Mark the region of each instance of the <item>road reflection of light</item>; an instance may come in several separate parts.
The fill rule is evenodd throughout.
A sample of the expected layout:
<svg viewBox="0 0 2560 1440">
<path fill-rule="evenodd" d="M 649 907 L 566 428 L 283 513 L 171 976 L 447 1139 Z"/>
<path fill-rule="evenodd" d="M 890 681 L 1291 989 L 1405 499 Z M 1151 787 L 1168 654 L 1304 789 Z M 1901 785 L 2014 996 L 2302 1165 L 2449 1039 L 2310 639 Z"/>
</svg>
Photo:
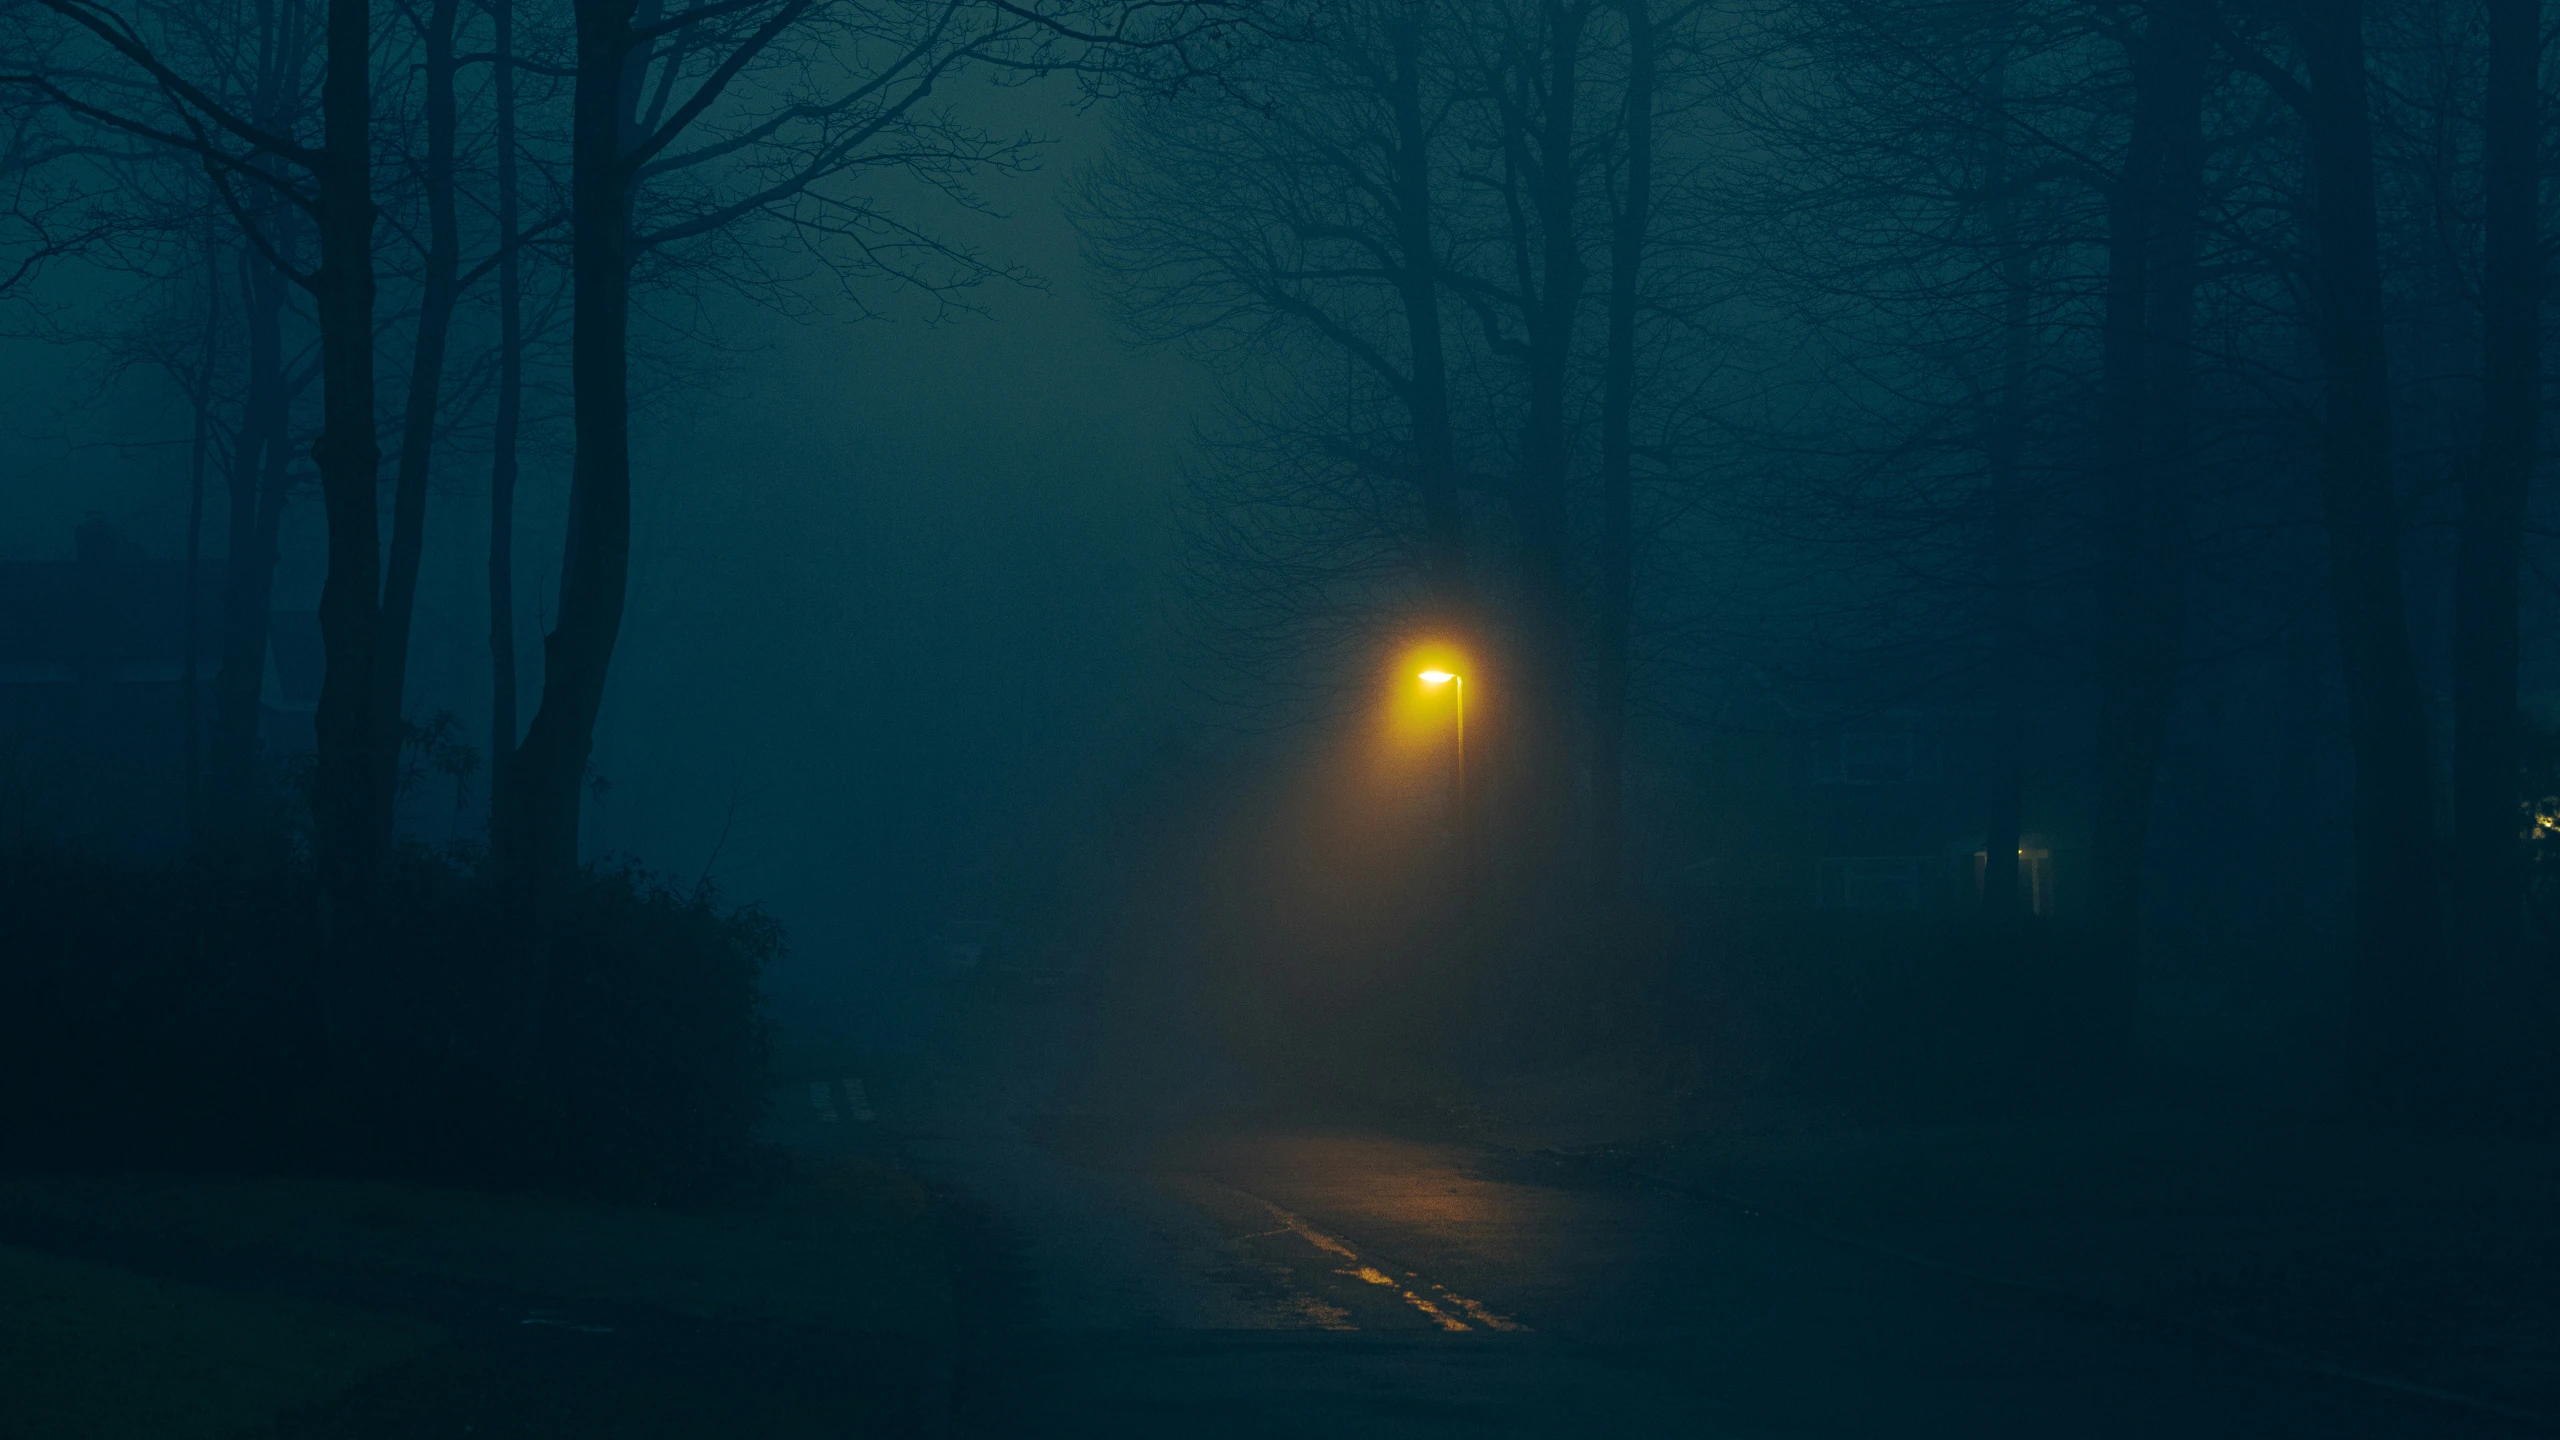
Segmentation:
<svg viewBox="0 0 2560 1440">
<path fill-rule="evenodd" d="M 1350 1263 L 1333 1272 L 1396 1291 L 1400 1298 L 1446 1331 L 1463 1332 L 1473 1329 L 1468 1323 L 1362 1259 L 1354 1248 L 1339 1238 L 1315 1228 L 1302 1217 L 1262 1197 L 1251 1197 L 1277 1220 L 1280 1229 L 1297 1236 L 1318 1249 Z M 1425 1282 L 1450 1307 L 1462 1312 L 1490 1330 L 1517 1333 L 1530 1328 L 1494 1312 L 1480 1302 L 1458 1295 L 1435 1283 Z"/>
</svg>

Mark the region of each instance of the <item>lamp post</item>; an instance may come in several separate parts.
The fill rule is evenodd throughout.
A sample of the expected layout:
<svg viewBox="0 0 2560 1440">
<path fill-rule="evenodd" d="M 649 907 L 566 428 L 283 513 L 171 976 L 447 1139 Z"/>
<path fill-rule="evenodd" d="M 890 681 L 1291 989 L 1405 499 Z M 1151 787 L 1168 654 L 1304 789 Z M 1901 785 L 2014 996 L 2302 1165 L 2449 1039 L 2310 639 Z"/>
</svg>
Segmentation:
<svg viewBox="0 0 2560 1440">
<path fill-rule="evenodd" d="M 1479 902 L 1471 788 L 1465 746 L 1465 691 L 1463 675 L 1437 667 L 1421 670 L 1416 678 L 1428 689 L 1450 688 L 1454 706 L 1454 817 L 1460 886 L 1459 943 L 1461 957 L 1478 960 L 1482 906 Z M 1479 1084 L 1485 1079 L 1492 1046 L 1493 997 L 1489 988 L 1491 977 L 1471 963 L 1464 973 L 1460 1019 L 1461 1043 L 1470 1073 Z"/>
<path fill-rule="evenodd" d="M 1474 881 L 1472 808 L 1465 742 L 1465 704 L 1464 677 L 1446 669 L 1432 668 L 1421 671 L 1417 677 L 1426 687 L 1450 686 L 1454 695 L 1455 721 L 1455 787 L 1454 806 L 1462 886 L 1472 901 Z"/>
</svg>

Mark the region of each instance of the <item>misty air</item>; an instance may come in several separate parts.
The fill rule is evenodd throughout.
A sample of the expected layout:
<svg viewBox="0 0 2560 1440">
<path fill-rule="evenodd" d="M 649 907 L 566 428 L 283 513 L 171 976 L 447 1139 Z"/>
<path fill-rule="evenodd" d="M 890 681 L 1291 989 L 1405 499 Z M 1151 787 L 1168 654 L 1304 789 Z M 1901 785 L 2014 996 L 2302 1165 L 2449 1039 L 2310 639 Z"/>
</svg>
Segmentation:
<svg viewBox="0 0 2560 1440">
<path fill-rule="evenodd" d="M 34 1440 L 1598 1437 L 2358 1440 L 2560 1433 L 2560 504 L 2549 492 L 2560 73 L 2543 0 L 0 0 L 0 1438 Z"/>
</svg>

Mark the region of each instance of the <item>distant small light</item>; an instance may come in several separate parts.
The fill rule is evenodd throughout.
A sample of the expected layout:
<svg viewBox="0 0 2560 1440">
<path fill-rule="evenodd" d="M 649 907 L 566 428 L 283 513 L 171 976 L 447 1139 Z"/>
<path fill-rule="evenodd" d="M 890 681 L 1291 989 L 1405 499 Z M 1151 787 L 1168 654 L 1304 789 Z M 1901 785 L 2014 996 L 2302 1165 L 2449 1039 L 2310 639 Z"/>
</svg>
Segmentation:
<svg viewBox="0 0 2560 1440">
<path fill-rule="evenodd" d="M 1420 672 L 1419 678 L 1423 683 L 1434 686 L 1450 682 L 1458 678 L 1454 673 L 1443 670 L 1433 669 Z"/>
</svg>

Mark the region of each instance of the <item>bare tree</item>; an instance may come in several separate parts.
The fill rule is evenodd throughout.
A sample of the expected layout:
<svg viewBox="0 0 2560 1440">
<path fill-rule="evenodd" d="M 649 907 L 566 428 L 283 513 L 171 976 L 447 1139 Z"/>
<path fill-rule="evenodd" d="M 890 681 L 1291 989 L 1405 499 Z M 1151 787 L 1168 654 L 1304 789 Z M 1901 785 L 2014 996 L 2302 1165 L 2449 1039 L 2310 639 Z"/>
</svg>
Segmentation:
<svg viewBox="0 0 2560 1440">
<path fill-rule="evenodd" d="M 1803 421 L 1760 441 L 1789 457 L 1784 480 L 1747 496 L 1748 524 L 1819 539 L 1835 555 L 1798 551 L 1807 569 L 1846 571 L 1810 593 L 1813 649 L 1851 656 L 1878 676 L 1859 704 L 1925 701 L 1967 712 L 1982 832 L 1980 914 L 2004 932 L 2023 908 L 2018 859 L 2027 822 L 2034 723 L 2064 692 L 2063 641 L 2051 619 L 2077 544 L 2068 494 L 2078 462 L 2071 386 L 2078 363 L 2089 183 L 2101 177 L 2111 137 L 2087 97 L 2115 77 L 2074 7 L 2002 0 L 1928 7 L 1918 16 L 1850 0 L 1780 13 L 1773 82 L 1746 109 L 1763 144 L 1749 236 L 1776 298 L 1821 345 L 1827 371 L 1804 382 Z"/>
<path fill-rule="evenodd" d="M 124 234 L 129 228 L 117 207 L 102 204 L 83 179 L 95 175 L 96 146 L 22 104 L 12 104 L 5 113 L 9 123 L 0 144 L 0 243 L 0 296 L 21 297 L 49 264 L 86 253 L 92 246 Z"/>
<path fill-rule="evenodd" d="M 1466 489 L 1472 480 L 1458 456 L 1440 278 L 1445 259 L 1447 115 L 1453 102 L 1446 31 L 1458 18 L 1433 0 L 1382 0 L 1320 9 L 1290 39 L 1262 46 L 1206 84 L 1122 112 L 1111 156 L 1084 178 L 1079 219 L 1092 257 L 1116 282 L 1131 331 L 1147 341 L 1180 343 L 1226 366 L 1242 400 L 1237 428 L 1285 451 L 1303 440 L 1303 462 L 1353 488 L 1381 487 L 1380 537 L 1408 547 L 1422 614 L 1381 595 L 1391 625 L 1475 630 Z M 1297 564 L 1355 574 L 1362 541 L 1307 533 Z M 1288 491 L 1298 482 L 1232 448 L 1228 478 L 1262 477 Z M 1263 643 L 1311 617 L 1281 606 Z M 1328 566 L 1320 556 L 1347 543 L 1353 548 Z M 1280 370 L 1303 374 L 1308 383 L 1275 382 Z M 1239 583 L 1267 565 L 1231 569 Z M 1264 530 L 1253 548 L 1266 550 L 1278 532 Z"/>
<path fill-rule="evenodd" d="M 461 243 L 458 214 L 456 79 L 459 0 L 429 0 L 418 21 L 420 60 L 418 75 L 425 133 L 425 151 L 419 178 L 427 227 L 394 486 L 392 537 L 380 599 L 373 753 L 378 794 L 372 815 L 388 844 L 400 771 L 408 655 L 424 541 L 428 480 L 440 413 L 448 344 L 461 284 Z"/>
<path fill-rule="evenodd" d="M 375 441 L 371 10 L 365 0 L 328 0 L 322 16 L 320 126 L 316 142 L 296 127 L 297 112 L 263 116 L 222 93 L 228 55 L 219 49 L 192 75 L 172 62 L 187 35 L 188 13 L 122 9 L 99 0 L 39 0 L 66 28 L 63 46 L 48 55 L 23 57 L 5 82 L 107 132 L 172 148 L 198 159 L 250 243 L 315 299 L 321 356 L 324 424 L 314 450 L 328 518 L 329 566 L 320 607 L 328 663 L 318 709 L 314 804 L 322 887 L 333 920 L 351 941 L 371 906 L 382 826 L 376 823 L 374 690 L 380 564 Z M 296 267 L 261 214 L 271 205 L 306 216 L 317 238 L 317 266 L 306 272 Z M 277 85 L 300 74 L 279 70 Z"/>
<path fill-rule="evenodd" d="M 492 841 L 524 953 L 514 1007 L 517 1065 L 537 1062 L 549 982 L 554 903 L 577 862 L 580 799 L 627 593 L 631 510 L 628 366 L 633 265 L 644 255 L 742 244 L 751 233 L 773 237 L 850 281 L 876 278 L 946 294 L 995 273 L 989 261 L 934 237 L 872 198 L 869 182 L 892 174 L 970 204 L 969 179 L 983 169 L 1025 163 L 1026 144 L 988 134 L 934 101 L 941 87 L 973 69 L 1025 75 L 1069 64 L 1088 47 L 1131 47 L 1159 57 L 1177 75 L 1200 28 L 1189 6 L 1015 3 L 1011 0 L 728 0 L 670 11 L 660 0 L 572 0 L 574 45 L 569 207 L 572 403 L 575 444 L 555 625 L 545 638 L 543 695 L 493 797 Z"/>
<path fill-rule="evenodd" d="M 2193 331 L 2210 49 L 2203 13 L 2185 0 L 2163 0 L 2117 22 L 2131 94 L 2122 156 L 2108 180 L 2097 453 L 2107 545 L 2100 578 L 2096 801 L 2093 842 L 2093 922 L 2115 1038 L 2121 1046 L 2133 1022 L 2152 801 L 2177 683 L 2184 603 Z"/>
<path fill-rule="evenodd" d="M 2445 1099 L 2449 1009 L 2434 855 L 2431 765 L 2423 705 L 2403 593 L 2400 521 L 2394 483 L 2393 402 L 2382 268 L 2364 6 L 2356 0 L 2300 6 L 2287 31 L 2301 76 L 2273 60 L 2243 35 L 2222 31 L 2236 60 L 2302 116 L 2310 152 L 2314 262 L 2309 271 L 2311 329 L 2321 358 L 2321 455 L 2333 601 L 2343 660 L 2350 741 L 2355 758 L 2355 974 L 2351 1082 L 2358 1104 L 2372 1111 L 2405 1113 Z"/>
<path fill-rule="evenodd" d="M 493 795 L 518 741 L 514 582 L 514 533 L 524 382 L 523 258 L 518 126 L 516 0 L 492 0 L 493 132 L 498 306 L 496 411 L 493 424 L 487 566 L 491 701 L 489 752 Z"/>
<path fill-rule="evenodd" d="M 1594 129 L 1585 110 L 1595 0 L 1526 0 L 1521 4 L 1484 7 L 1477 25 L 1461 32 L 1476 154 L 1467 181 L 1483 198 L 1477 238 L 1486 262 L 1452 270 L 1449 283 L 1483 325 L 1487 349 L 1518 368 L 1517 459 L 1507 492 L 1518 599 L 1498 665 L 1506 709 L 1497 733 L 1511 795 L 1507 847 L 1525 885 L 1514 891 L 1535 911 L 1531 896 L 1562 895 L 1577 854 L 1572 824 L 1579 661 L 1571 564 L 1576 463 L 1572 390 L 1590 272 L 1590 190 L 1595 174 Z"/>
<path fill-rule="evenodd" d="M 1634 481 L 1632 424 L 1636 395 L 1636 334 L 1645 252 L 1652 226 L 1654 90 L 1660 60 L 1654 18 L 1647 0 L 1622 0 L 1627 73 L 1623 102 L 1624 170 L 1610 216 L 1610 258 L 1601 447 L 1602 522 L 1593 742 L 1594 871 L 1602 885 L 1615 889 L 1623 872 L 1625 758 L 1634 576 Z"/>
<path fill-rule="evenodd" d="M 228 215 L 240 238 L 230 249 L 240 310 L 241 413 L 226 445 L 227 558 L 206 792 L 207 815 L 217 832 L 233 835 L 256 807 L 261 692 L 277 537 L 290 483 L 289 434 L 295 397 L 317 373 L 294 360 L 287 278 L 305 255 L 307 207 L 296 206 L 278 172 L 210 118 L 225 114 L 258 136 L 289 136 L 310 122 L 310 81 L 321 38 L 316 16 L 305 5 L 139 7 L 128 20 L 102 8 L 38 5 L 22 7 L 10 44 L 21 70 L 8 87 L 17 104 L 43 113 L 48 123 L 20 134 L 79 133 L 84 154 L 119 153 L 115 168 L 93 172 L 104 192 L 87 201 L 92 216 L 121 215 L 138 242 L 160 229 L 131 224 L 152 214 L 140 183 L 157 158 L 195 169 L 200 203 Z"/>
</svg>

